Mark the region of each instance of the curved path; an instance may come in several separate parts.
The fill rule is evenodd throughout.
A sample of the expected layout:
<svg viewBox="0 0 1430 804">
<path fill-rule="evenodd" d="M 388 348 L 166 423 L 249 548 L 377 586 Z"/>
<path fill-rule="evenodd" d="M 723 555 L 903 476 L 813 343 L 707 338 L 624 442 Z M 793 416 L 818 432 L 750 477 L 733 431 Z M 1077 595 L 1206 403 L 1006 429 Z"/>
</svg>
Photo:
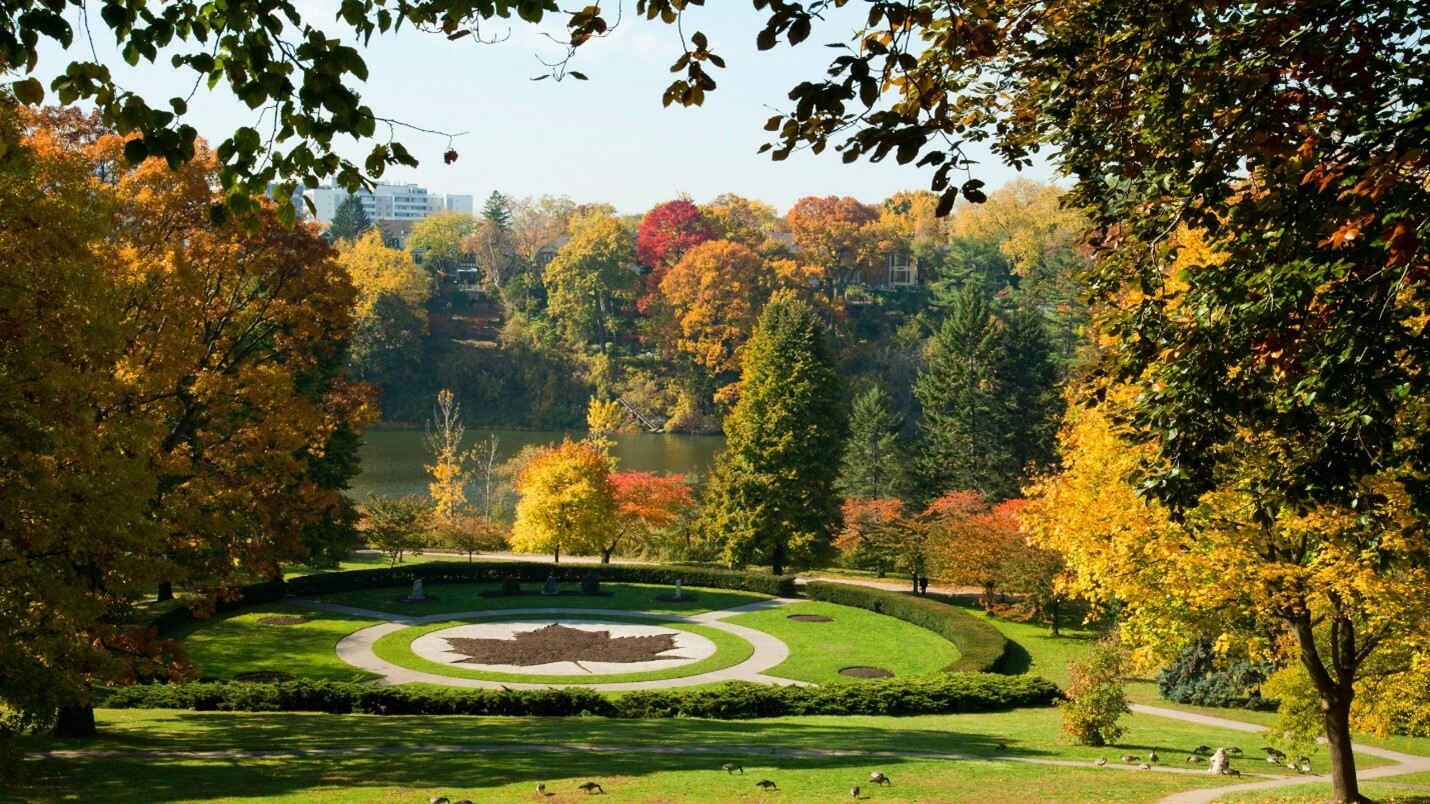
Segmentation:
<svg viewBox="0 0 1430 804">
<path fill-rule="evenodd" d="M 381 624 L 357 631 L 341 640 L 336 647 L 337 656 L 350 665 L 384 677 L 373 683 L 381 685 L 426 683 L 456 687 L 495 689 L 546 689 L 571 686 L 598 691 L 630 691 L 681 687 L 735 680 L 777 685 L 801 685 L 805 683 L 763 675 L 766 671 L 784 662 L 789 657 L 789 648 L 781 641 L 770 634 L 722 621 L 733 615 L 770 609 L 801 601 L 785 598 L 775 598 L 742 606 L 686 616 L 623 610 L 574 608 L 534 608 L 457 612 L 411 617 L 313 600 L 289 599 L 289 603 L 308 608 L 383 620 Z M 695 675 L 647 681 L 578 684 L 494 681 L 446 676 L 401 667 L 379 658 L 373 651 L 373 644 L 383 636 L 412 626 L 464 618 L 530 617 L 534 615 L 557 617 L 618 617 L 703 625 L 732 634 L 750 643 L 754 649 L 750 658 L 734 666 Z"/>
</svg>

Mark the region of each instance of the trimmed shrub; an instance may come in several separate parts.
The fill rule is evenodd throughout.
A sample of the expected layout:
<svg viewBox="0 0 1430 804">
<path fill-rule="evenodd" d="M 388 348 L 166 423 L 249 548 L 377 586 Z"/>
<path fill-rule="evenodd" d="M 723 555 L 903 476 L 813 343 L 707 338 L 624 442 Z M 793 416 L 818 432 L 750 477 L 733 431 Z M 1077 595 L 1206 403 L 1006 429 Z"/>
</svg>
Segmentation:
<svg viewBox="0 0 1430 804">
<path fill-rule="evenodd" d="M 119 689 L 105 703 L 110 708 L 155 708 L 253 712 L 286 711 L 404 715 L 596 716 L 633 719 L 683 717 L 742 719 L 796 715 L 909 715 L 992 711 L 1028 706 L 1047 706 L 1059 698 L 1056 686 L 1044 679 L 973 673 L 937 674 L 813 687 L 765 685 L 735 681 L 714 687 L 631 692 L 616 698 L 583 688 L 528 690 L 483 690 L 418 687 L 380 687 L 344 682 L 296 681 L 265 684 L 232 682 L 138 685 Z"/>
<path fill-rule="evenodd" d="M 998 671 L 1007 649 L 1007 640 L 998 630 L 983 620 L 937 598 L 921 597 L 880 589 L 827 582 L 815 581 L 807 584 L 803 590 L 809 599 L 862 608 L 896 618 L 927 629 L 949 640 L 960 650 L 961 658 L 944 668 L 942 672 L 971 672 L 986 673 Z"/>
<path fill-rule="evenodd" d="M 543 584 L 549 574 L 555 574 L 558 583 L 578 583 L 590 567 L 579 565 L 561 565 L 500 561 L 479 561 L 475 562 L 437 562 L 398 567 L 308 575 L 288 581 L 288 593 L 297 596 L 309 596 L 391 586 L 409 586 L 416 577 L 423 577 L 427 584 L 474 582 L 500 583 L 508 574 L 521 582 Z M 684 578 L 685 585 L 753 592 L 775 596 L 795 595 L 794 577 L 723 570 L 667 566 L 610 564 L 600 566 L 604 582 L 642 583 L 673 586 L 677 578 Z"/>
</svg>

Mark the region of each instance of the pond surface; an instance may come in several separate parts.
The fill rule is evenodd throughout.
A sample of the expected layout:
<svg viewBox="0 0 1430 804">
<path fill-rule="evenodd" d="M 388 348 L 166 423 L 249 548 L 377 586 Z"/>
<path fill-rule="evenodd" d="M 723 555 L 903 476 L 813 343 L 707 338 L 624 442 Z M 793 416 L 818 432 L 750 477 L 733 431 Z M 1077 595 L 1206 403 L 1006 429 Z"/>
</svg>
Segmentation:
<svg viewBox="0 0 1430 804">
<path fill-rule="evenodd" d="M 360 502 L 370 494 L 427 496 L 430 478 L 424 467 L 432 461 L 423 430 L 369 430 L 364 435 L 365 444 L 362 450 L 362 472 L 353 480 L 349 495 Z M 634 433 L 612 434 L 612 455 L 618 459 L 617 469 L 624 470 L 707 475 L 715 454 L 725 445 L 723 436 Z M 569 435 L 573 440 L 584 437 L 584 433 L 551 431 L 505 431 L 467 430 L 467 447 L 492 435 L 498 438 L 497 463 L 507 460 L 525 446 L 549 444 Z"/>
</svg>

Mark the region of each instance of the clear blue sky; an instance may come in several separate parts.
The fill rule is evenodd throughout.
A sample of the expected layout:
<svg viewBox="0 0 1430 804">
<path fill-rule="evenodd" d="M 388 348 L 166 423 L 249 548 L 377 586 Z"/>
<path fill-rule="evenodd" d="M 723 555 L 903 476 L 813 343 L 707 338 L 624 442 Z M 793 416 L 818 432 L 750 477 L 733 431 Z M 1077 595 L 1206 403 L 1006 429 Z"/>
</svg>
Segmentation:
<svg viewBox="0 0 1430 804">
<path fill-rule="evenodd" d="M 567 195 L 579 202 L 608 202 L 629 214 L 684 194 L 701 203 L 727 191 L 762 200 L 783 211 L 805 195 L 850 195 L 872 204 L 899 190 L 928 188 L 929 171 L 888 163 L 844 165 L 836 153 L 797 153 L 781 164 L 755 152 L 768 139 L 762 124 L 787 102 L 785 93 L 799 81 L 819 78 L 836 52 L 822 44 L 849 40 L 854 22 L 828 22 L 800 47 L 758 52 L 753 44 L 759 17 L 748 5 L 690 9 L 682 22 L 686 35 L 703 30 L 729 67 L 712 71 L 719 85 L 701 108 L 663 108 L 660 95 L 674 76 L 667 69 L 681 51 L 676 27 L 639 20 L 628 3 L 625 18 L 610 36 L 582 47 L 572 66 L 591 80 L 531 81 L 546 70 L 537 58 L 557 59 L 564 51 L 541 35 L 562 33 L 559 17 L 538 27 L 519 22 L 491 26 L 485 34 L 506 40 L 486 45 L 410 31 L 375 41 L 364 51 L 371 77 L 360 91 L 377 114 L 429 129 L 467 133 L 453 142 L 461 157 L 451 166 L 442 164 L 445 138 L 399 129 L 398 136 L 423 163 L 419 168 L 389 172 L 383 180 L 419 182 L 435 192 L 473 194 L 479 202 L 494 189 L 511 196 Z M 159 66 L 126 67 L 108 43 L 103 26 L 95 26 L 94 46 L 124 86 L 146 95 L 159 106 L 171 95 L 187 95 L 192 85 L 161 56 Z M 213 142 L 239 125 L 255 124 L 258 115 L 221 90 L 211 93 L 201 87 L 191 103 L 189 121 Z M 1017 174 L 985 154 L 974 175 L 996 188 Z M 299 0 L 304 19 L 331 24 L 338 0 Z M 62 68 L 63 53 L 43 52 L 40 71 L 48 77 Z M 88 57 L 88 42 L 80 31 L 75 55 Z M 352 158 L 364 155 L 371 144 L 342 149 Z M 1052 172 L 1046 167 L 1024 173 L 1047 180 Z"/>
</svg>

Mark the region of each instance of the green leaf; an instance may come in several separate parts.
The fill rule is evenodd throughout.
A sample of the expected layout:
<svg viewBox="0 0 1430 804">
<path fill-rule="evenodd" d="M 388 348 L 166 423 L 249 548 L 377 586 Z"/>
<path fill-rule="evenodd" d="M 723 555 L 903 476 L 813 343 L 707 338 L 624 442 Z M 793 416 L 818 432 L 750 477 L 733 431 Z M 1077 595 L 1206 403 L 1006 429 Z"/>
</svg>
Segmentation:
<svg viewBox="0 0 1430 804">
<path fill-rule="evenodd" d="M 26 105 L 39 105 L 43 103 L 45 95 L 45 90 L 37 78 L 32 77 L 25 80 L 15 82 L 11 87 L 17 100 Z"/>
<path fill-rule="evenodd" d="M 147 146 L 142 138 L 137 138 L 126 141 L 123 150 L 125 160 L 132 166 L 136 166 L 140 164 L 148 157 L 149 153 Z"/>
</svg>

